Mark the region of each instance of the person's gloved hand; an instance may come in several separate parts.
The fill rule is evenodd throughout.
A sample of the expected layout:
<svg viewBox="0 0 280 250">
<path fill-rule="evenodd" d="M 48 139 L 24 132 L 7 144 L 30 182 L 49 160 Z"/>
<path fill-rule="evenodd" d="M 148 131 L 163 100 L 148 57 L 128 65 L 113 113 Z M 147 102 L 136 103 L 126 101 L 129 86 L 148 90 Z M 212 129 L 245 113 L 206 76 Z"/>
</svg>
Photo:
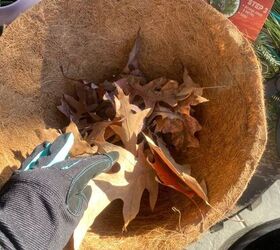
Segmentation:
<svg viewBox="0 0 280 250">
<path fill-rule="evenodd" d="M 118 158 L 118 153 L 114 152 L 104 155 L 99 155 L 81 158 L 67 158 L 70 150 L 74 142 L 74 138 L 72 134 L 63 134 L 53 144 L 45 143 L 36 147 L 32 154 L 23 162 L 21 168 L 13 174 L 11 178 L 1 191 L 0 196 L 0 245 L 6 249 L 62 249 L 67 243 L 79 222 L 86 208 L 91 195 L 91 190 L 87 184 L 91 178 L 103 172 L 110 170 L 112 166 Z"/>
</svg>

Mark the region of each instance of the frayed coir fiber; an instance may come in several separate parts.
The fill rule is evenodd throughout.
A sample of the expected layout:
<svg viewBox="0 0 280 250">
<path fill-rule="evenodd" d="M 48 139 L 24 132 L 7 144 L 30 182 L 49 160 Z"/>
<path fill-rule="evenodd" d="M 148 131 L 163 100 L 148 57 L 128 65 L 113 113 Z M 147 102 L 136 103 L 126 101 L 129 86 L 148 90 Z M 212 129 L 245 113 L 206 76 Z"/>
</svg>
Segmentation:
<svg viewBox="0 0 280 250">
<path fill-rule="evenodd" d="M 146 206 L 146 195 L 144 195 L 140 214 L 130 225 L 127 233 L 122 234 L 122 202 L 115 201 L 97 220 L 88 234 L 83 244 L 83 249 L 181 249 L 198 238 L 202 231 L 207 229 L 221 219 L 234 205 L 246 187 L 254 171 L 263 152 L 266 140 L 266 128 L 261 74 L 257 59 L 250 45 L 230 22 L 204 2 L 197 0 L 176 0 L 170 1 L 148 0 L 77 0 L 73 1 L 57 0 L 45 0 L 11 25 L 0 39 L 0 149 L 1 179 L 3 183 L 11 171 L 9 167 L 18 167 L 23 156 L 29 153 L 39 143 L 38 130 L 49 127 L 61 128 L 68 123 L 56 108 L 63 93 L 68 91 L 69 81 L 63 77 L 59 66 L 63 67 L 69 76 L 98 82 L 120 72 L 125 64 L 139 28 L 143 46 L 140 55 L 141 68 L 150 79 L 165 75 L 170 78 L 179 80 L 182 76 L 182 64 L 186 66 L 194 80 L 205 87 L 216 86 L 224 86 L 206 90 L 205 95 L 210 101 L 199 108 L 195 113 L 204 128 L 198 135 L 202 146 L 197 149 L 191 149 L 182 157 L 192 166 L 193 174 L 198 180 L 206 179 L 210 202 L 214 209 L 205 206 L 200 200 L 196 200 L 205 218 L 203 224 L 199 210 L 186 198 L 169 189 L 162 188 L 153 214 Z M 172 207 L 178 209 L 173 212 Z"/>
</svg>

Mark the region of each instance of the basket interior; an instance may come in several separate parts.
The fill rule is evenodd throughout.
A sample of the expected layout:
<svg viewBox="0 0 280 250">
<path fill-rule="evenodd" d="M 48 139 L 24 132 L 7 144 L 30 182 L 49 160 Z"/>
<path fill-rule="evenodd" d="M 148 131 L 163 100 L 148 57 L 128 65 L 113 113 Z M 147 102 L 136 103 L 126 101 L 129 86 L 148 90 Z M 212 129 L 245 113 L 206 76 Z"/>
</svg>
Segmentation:
<svg viewBox="0 0 280 250">
<path fill-rule="evenodd" d="M 138 248 L 152 246 L 170 247 L 181 246 L 196 239 L 201 232 L 219 220 L 234 204 L 242 193 L 251 177 L 264 148 L 266 139 L 263 97 L 260 68 L 250 45 L 225 18 L 202 1 L 183 0 L 169 1 L 146 0 L 120 1 L 103 0 L 89 1 L 77 0 L 71 4 L 66 1 L 47 0 L 41 3 L 9 27 L 0 41 L 0 65 L 1 69 L 0 82 L 0 113 L 1 117 L 0 136 L 0 158 L 3 182 L 10 173 L 10 166 L 19 167 L 20 160 L 41 142 L 37 131 L 49 127 L 62 128 L 68 123 L 56 108 L 62 93 L 69 90 L 68 81 L 61 75 L 60 66 L 65 68 L 69 76 L 98 82 L 120 72 L 126 61 L 136 35 L 140 27 L 143 46 L 140 57 L 141 68 L 150 79 L 165 75 L 169 78 L 179 80 L 182 76 L 182 62 L 188 69 L 193 79 L 204 87 L 216 87 L 205 91 L 205 96 L 211 101 L 196 109 L 196 116 L 203 126 L 203 130 L 198 134 L 202 147 L 190 150 L 180 158 L 191 164 L 194 176 L 200 180 L 205 179 L 208 187 L 210 203 L 216 210 L 210 209 L 195 198 L 205 216 L 202 228 L 200 211 L 192 202 L 172 190 L 162 187 L 154 213 L 146 206 L 147 194 L 143 196 L 142 210 L 136 220 L 131 223 L 125 236 L 120 233 L 122 225 L 121 202 L 116 200 L 96 221 L 84 244 L 84 248 L 105 249 L 109 246 L 115 249 L 126 249 L 130 246 Z M 179 214 L 181 218 L 179 232 L 177 231 Z M 174 206 L 180 213 L 172 211 Z"/>
</svg>

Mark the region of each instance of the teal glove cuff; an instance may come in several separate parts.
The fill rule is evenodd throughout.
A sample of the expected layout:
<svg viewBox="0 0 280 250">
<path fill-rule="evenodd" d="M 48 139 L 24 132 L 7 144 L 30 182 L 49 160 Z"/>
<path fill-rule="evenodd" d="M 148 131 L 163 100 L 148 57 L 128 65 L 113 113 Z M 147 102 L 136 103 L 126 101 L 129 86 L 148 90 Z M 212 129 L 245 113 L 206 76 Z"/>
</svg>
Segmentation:
<svg viewBox="0 0 280 250">
<path fill-rule="evenodd" d="M 39 167 L 42 168 L 47 168 L 59 162 L 63 161 L 67 158 L 72 147 L 74 143 L 74 137 L 72 133 L 67 133 L 69 134 L 64 134 L 60 136 L 51 144 L 49 142 L 45 142 L 42 144 L 36 147 L 29 157 L 27 158 L 21 166 L 20 170 L 25 171 L 32 170 Z"/>
<path fill-rule="evenodd" d="M 86 157 L 76 158 L 69 158 L 69 153 L 74 143 L 74 137 L 72 133 L 60 135 L 53 143 L 46 142 L 36 147 L 29 157 L 25 161 L 22 165 L 19 171 L 27 172 L 36 170 L 37 169 L 55 169 L 59 173 L 67 177 L 71 180 L 66 197 L 67 208 L 72 215 L 78 215 L 80 214 L 90 198 L 91 194 L 91 187 L 86 187 L 89 181 L 95 176 L 103 172 L 107 172 L 112 166 L 118 158 L 118 152 L 113 152 L 103 155 Z"/>
</svg>

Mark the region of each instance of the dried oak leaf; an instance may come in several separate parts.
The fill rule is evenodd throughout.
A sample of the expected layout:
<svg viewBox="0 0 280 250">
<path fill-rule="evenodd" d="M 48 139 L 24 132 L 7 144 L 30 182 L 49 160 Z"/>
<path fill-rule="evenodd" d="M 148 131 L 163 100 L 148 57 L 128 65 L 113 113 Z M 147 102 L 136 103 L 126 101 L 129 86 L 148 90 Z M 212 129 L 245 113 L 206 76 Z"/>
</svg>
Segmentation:
<svg viewBox="0 0 280 250">
<path fill-rule="evenodd" d="M 202 127 L 198 121 L 191 113 L 192 109 L 191 107 L 207 101 L 209 101 L 208 100 L 200 96 L 196 96 L 193 92 L 187 99 L 179 103 L 177 107 L 175 108 L 176 112 L 181 114 L 183 118 L 184 118 L 183 123 L 184 128 L 181 134 L 182 135 L 176 135 L 174 134 L 172 139 L 174 143 L 174 145 L 177 149 L 178 151 L 183 150 L 184 150 L 188 147 L 199 147 L 199 141 L 195 135 L 195 133 L 196 133 L 202 129 Z M 166 122 L 162 127 L 162 131 L 164 131 L 168 130 L 168 123 Z"/>
<path fill-rule="evenodd" d="M 195 178 L 191 177 L 189 174 L 189 169 L 176 163 L 165 146 L 159 139 L 158 142 L 159 146 L 157 146 L 153 140 L 149 137 L 145 135 L 146 140 L 151 148 L 155 155 L 155 162 L 151 164 L 155 170 L 159 178 L 163 184 L 168 186 L 181 192 L 190 197 L 191 192 L 185 187 L 188 187 L 200 197 L 207 202 L 208 200 L 207 196 L 204 191 Z M 176 181 L 177 178 L 177 183 Z"/>
<path fill-rule="evenodd" d="M 170 147 L 175 149 L 178 153 L 182 148 L 187 147 L 185 144 L 184 128 L 185 130 L 184 124 L 185 123 L 180 120 L 176 119 L 172 120 L 166 118 L 164 119 L 159 119 L 155 120 L 156 124 L 156 126 L 154 132 L 158 134 L 159 133 L 164 140 Z M 198 142 L 197 138 L 194 137 L 194 140 Z M 194 144 L 191 144 L 187 146 L 194 146 Z"/>
<path fill-rule="evenodd" d="M 130 221 L 134 219 L 139 212 L 141 199 L 144 190 L 147 189 L 150 195 L 150 203 L 151 209 L 154 209 L 158 194 L 158 184 L 155 180 L 155 174 L 148 164 L 143 153 L 143 144 L 139 144 L 137 151 L 137 157 L 127 150 L 119 146 L 114 145 L 105 141 L 104 137 L 105 131 L 110 124 L 107 122 L 96 123 L 96 130 L 100 132 L 91 135 L 91 141 L 94 141 L 97 146 L 100 153 L 115 151 L 119 152 L 120 156 L 118 162 L 120 169 L 117 173 L 105 173 L 101 174 L 88 183 L 91 186 L 93 194 L 89 202 L 88 207 L 74 234 L 75 246 L 79 246 L 83 239 L 88 229 L 93 223 L 97 216 L 114 200 L 119 199 L 123 200 L 123 215 L 125 223 L 123 229 L 125 231 Z"/>
<path fill-rule="evenodd" d="M 40 140 L 40 141 L 44 142 L 43 141 L 53 142 L 59 135 L 60 137 L 60 134 L 58 130 L 50 128 L 51 129 L 39 129 L 35 130 L 36 135 L 37 135 Z"/>
<path fill-rule="evenodd" d="M 167 142 L 175 147 L 177 151 L 179 151 L 188 147 L 199 147 L 199 140 L 195 137 L 195 133 L 201 130 L 201 127 L 199 123 L 190 113 L 186 114 L 183 112 L 188 108 L 184 107 L 182 113 L 168 108 L 157 105 L 153 114 L 149 117 L 149 121 L 153 120 L 153 122 L 148 122 L 151 124 L 149 128 L 153 128 L 155 133 L 167 134 L 169 139 Z M 175 107 L 176 110 L 180 108 Z"/>
<path fill-rule="evenodd" d="M 113 119 L 115 115 L 114 108 L 111 101 L 107 99 L 109 95 L 107 91 L 111 90 L 113 85 L 109 82 L 103 82 L 102 86 L 98 86 L 92 83 L 85 82 L 85 81 L 78 80 L 74 82 L 76 97 L 64 94 L 62 99 L 61 104 L 58 108 L 63 114 L 78 125 L 79 129 L 87 127 L 90 123 L 101 121 L 105 119 Z"/>
<path fill-rule="evenodd" d="M 143 144 L 138 145 L 137 157 L 134 156 L 129 152 L 121 147 L 110 144 L 106 144 L 102 147 L 104 152 L 116 151 L 120 153 L 120 158 L 118 162 L 120 166 L 119 172 L 112 174 L 103 174 L 94 179 L 96 185 L 105 192 L 110 201 L 117 199 L 122 199 L 124 203 L 123 211 L 124 221 L 125 221 L 124 230 L 125 230 L 129 223 L 135 218 L 139 211 L 142 194 L 146 188 L 149 192 L 150 196 L 149 197 L 151 210 L 153 210 L 155 206 L 158 194 L 158 185 L 155 179 L 155 174 L 148 164 L 145 156 L 143 153 Z"/>
<path fill-rule="evenodd" d="M 131 51 L 130 50 L 129 58 L 127 64 L 123 70 L 122 75 L 139 76 L 143 76 L 142 72 L 139 69 L 138 57 L 139 55 L 141 44 L 141 38 L 139 32 L 138 32 L 134 45 Z"/>
<path fill-rule="evenodd" d="M 208 99 L 202 97 L 203 93 L 203 88 L 198 84 L 193 81 L 188 72 L 186 68 L 185 67 L 183 78 L 183 85 L 181 86 L 184 86 L 181 90 L 182 95 L 187 97 L 178 103 L 178 105 L 175 110 L 176 111 L 185 115 L 190 115 L 191 110 L 191 106 L 196 106 L 203 103 L 208 102 Z"/>
<path fill-rule="evenodd" d="M 75 139 L 74 140 L 74 144 L 70 152 L 72 156 L 80 156 L 86 154 L 94 154 L 97 152 L 97 148 L 96 147 L 92 147 L 84 140 L 83 140 L 77 127 L 74 122 L 71 122 L 65 130 L 66 133 L 73 133 Z"/>
<path fill-rule="evenodd" d="M 151 116 L 149 116 L 148 123 L 149 124 L 157 117 L 161 117 L 159 118 L 163 119 L 167 118 L 172 120 L 176 119 L 183 120 L 183 119 L 182 115 L 176 112 L 174 112 L 174 110 L 170 108 L 165 107 L 159 104 L 156 104 L 156 105 Z"/>
<path fill-rule="evenodd" d="M 178 101 L 177 97 L 178 93 L 179 83 L 175 81 L 166 79 L 167 78 L 162 77 L 154 80 L 144 85 L 142 85 L 140 81 L 133 78 L 133 80 L 130 79 L 129 83 L 128 83 L 130 87 L 130 94 L 131 98 L 136 98 L 134 97 L 139 96 L 143 98 L 146 107 L 149 108 L 154 108 L 155 104 L 158 102 L 163 102 L 173 107 L 177 105 Z"/>
<path fill-rule="evenodd" d="M 82 138 L 75 123 L 71 122 L 65 129 L 66 134 L 67 133 L 73 133 L 74 137 L 74 144 L 72 148 L 70 153 L 72 157 L 79 156 L 86 154 L 93 154 L 97 152 L 97 148 L 96 147 L 92 147 L 84 140 Z M 35 131 L 40 140 L 40 141 L 44 141 L 53 142 L 61 134 L 55 129 L 41 129 Z"/>
<path fill-rule="evenodd" d="M 107 127 L 108 129 L 110 125 L 115 124 L 111 121 L 101 121 L 103 122 L 98 122 L 94 124 L 93 125 L 93 129 L 92 131 L 86 139 L 87 142 L 91 145 L 93 144 L 97 146 L 97 147 L 101 147 L 104 143 L 107 143 L 107 138 L 110 137 L 111 133 L 107 137 Z"/>
<path fill-rule="evenodd" d="M 61 101 L 61 105 L 57 107 L 59 111 L 63 113 L 65 116 L 71 120 L 78 121 L 82 118 L 83 115 L 87 113 L 87 107 L 84 101 L 85 100 L 77 100 L 73 97 L 69 95 L 65 94 L 64 94 L 62 99 Z"/>
<path fill-rule="evenodd" d="M 185 122 L 180 119 L 176 119 L 164 118 L 165 119 L 158 118 L 160 119 L 156 119 L 156 125 L 155 132 L 158 133 L 158 132 L 166 134 L 169 133 L 173 134 L 174 133 L 183 133 L 185 128 L 184 123 Z"/>
<path fill-rule="evenodd" d="M 137 147 L 136 149 L 137 143 L 137 138 L 139 134 L 142 130 L 144 126 L 144 122 L 149 113 L 151 109 L 141 110 L 134 105 L 131 104 L 129 100 L 129 96 L 125 95 L 121 88 L 117 86 L 117 97 L 115 97 L 115 101 L 120 103 L 119 108 L 116 113 L 117 113 L 117 117 L 121 119 L 121 126 L 116 125 L 112 125 L 111 127 L 115 133 L 119 135 L 123 143 L 125 148 L 131 152 L 132 154 L 136 155 Z"/>
<path fill-rule="evenodd" d="M 167 137 L 169 138 L 168 143 L 172 144 L 176 149 L 178 151 L 183 151 L 190 147 L 195 147 L 193 148 L 199 147 L 199 141 L 195 135 L 196 132 L 200 131 L 202 127 L 199 123 L 194 117 L 190 116 L 185 116 L 184 120 L 174 119 L 164 118 L 166 119 L 157 119 L 156 122 L 156 126 L 155 131 L 156 133 L 160 132 L 160 133 L 168 135 Z"/>
<path fill-rule="evenodd" d="M 198 84 L 194 83 L 189 75 L 187 70 L 185 68 L 184 77 L 184 83 L 180 86 L 182 95 L 185 99 L 179 102 L 172 110 L 164 107 L 156 106 L 154 115 L 152 116 L 157 117 L 153 125 L 155 128 L 155 132 L 158 133 L 168 134 L 168 142 L 174 146 L 177 151 L 183 151 L 190 147 L 199 147 L 199 141 L 194 134 L 203 129 L 199 123 L 196 118 L 192 114 L 192 107 L 197 105 L 209 101 L 202 97 L 203 89 Z"/>
<path fill-rule="evenodd" d="M 158 178 L 159 183 L 161 183 L 161 184 L 169 187 L 176 190 L 177 191 L 182 193 L 188 197 L 191 198 L 196 194 L 180 179 L 178 177 L 172 170 L 167 167 L 165 162 L 164 162 L 157 154 L 152 157 L 153 160 L 149 162 L 150 166 L 156 171 Z"/>
<path fill-rule="evenodd" d="M 176 81 L 167 79 L 168 78 L 162 77 L 154 80 L 146 84 L 143 82 L 142 78 L 133 77 L 127 78 L 127 82 L 123 81 L 121 83 L 124 87 L 127 83 L 129 86 L 129 88 L 126 86 L 130 94 L 132 99 L 136 96 L 142 97 L 147 108 L 154 108 L 156 103 L 163 102 L 173 107 L 177 106 L 178 102 L 182 101 L 186 99 L 193 93 L 198 97 L 200 97 L 200 103 L 201 103 L 207 100 L 201 97 L 203 92 L 203 90 L 198 84 L 194 83 L 189 74 L 187 70 L 185 69 L 183 78 L 183 82 L 184 83 L 180 84 Z"/>
</svg>

